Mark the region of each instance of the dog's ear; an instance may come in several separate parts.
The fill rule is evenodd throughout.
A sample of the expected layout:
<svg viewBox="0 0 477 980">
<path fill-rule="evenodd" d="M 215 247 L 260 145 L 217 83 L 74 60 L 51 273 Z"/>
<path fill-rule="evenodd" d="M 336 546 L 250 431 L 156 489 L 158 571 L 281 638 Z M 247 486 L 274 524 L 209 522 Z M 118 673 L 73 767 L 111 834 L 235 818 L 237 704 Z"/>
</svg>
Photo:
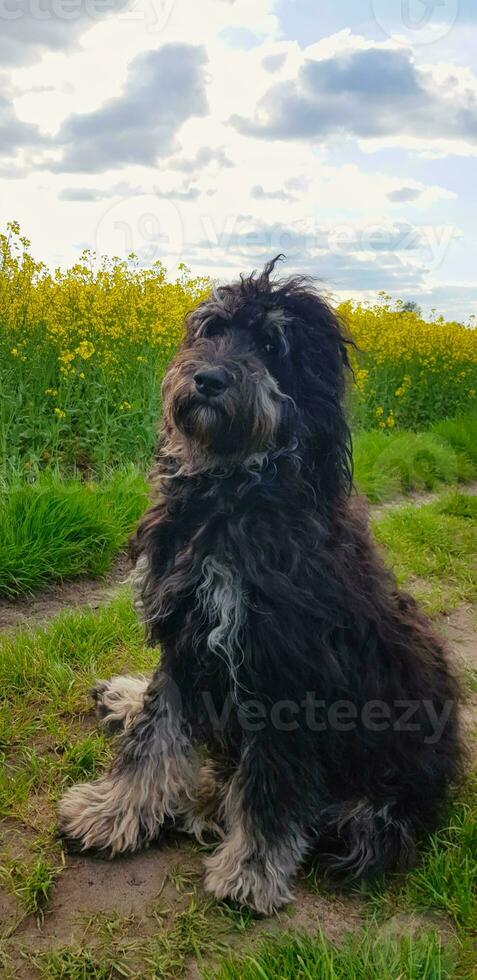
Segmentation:
<svg viewBox="0 0 477 980">
<path fill-rule="evenodd" d="M 303 384 L 303 392 L 307 400 L 339 400 L 343 398 L 350 367 L 348 351 L 352 341 L 347 333 L 345 325 L 323 296 L 318 291 L 314 281 L 308 277 L 298 276 L 274 284 L 273 295 L 275 305 L 282 307 L 288 317 L 294 321 L 293 334 L 293 347 L 295 351 L 295 361 L 300 380 Z"/>
<path fill-rule="evenodd" d="M 300 304 L 300 311 L 303 328 L 303 336 L 305 343 L 305 358 L 309 371 L 314 375 L 322 394 L 341 399 L 344 394 L 350 366 L 348 351 L 351 340 L 347 335 L 344 324 L 323 297 L 313 290 L 309 290 L 302 297 Z"/>
<path fill-rule="evenodd" d="M 313 282 L 305 277 L 297 277 L 282 285 L 283 305 L 294 320 L 293 355 L 297 380 L 302 425 L 300 437 L 310 471 L 328 500 L 332 499 L 339 488 L 349 490 L 352 483 L 351 454 L 351 440 L 345 414 L 344 401 L 347 377 L 351 371 L 348 350 L 351 343 L 343 323 L 327 302 L 318 292 Z"/>
</svg>

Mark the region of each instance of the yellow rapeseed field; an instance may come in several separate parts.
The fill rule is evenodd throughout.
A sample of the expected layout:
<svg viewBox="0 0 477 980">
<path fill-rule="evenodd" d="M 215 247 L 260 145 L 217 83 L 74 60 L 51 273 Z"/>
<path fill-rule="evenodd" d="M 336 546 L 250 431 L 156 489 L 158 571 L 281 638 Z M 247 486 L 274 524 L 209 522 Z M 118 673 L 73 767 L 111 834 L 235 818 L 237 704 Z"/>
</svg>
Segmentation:
<svg viewBox="0 0 477 980">
<path fill-rule="evenodd" d="M 358 348 L 352 355 L 355 378 L 355 390 L 353 394 L 353 409 L 356 420 L 365 428 L 392 428 L 396 426 L 414 429 L 422 428 L 435 420 L 471 410 L 476 405 L 477 385 L 477 329 L 454 322 L 449 322 L 438 316 L 428 323 L 417 312 L 408 311 L 400 301 L 394 304 L 383 292 L 377 305 L 365 305 L 349 302 L 341 304 L 338 310 L 345 321 Z"/>
<path fill-rule="evenodd" d="M 210 288 L 208 279 L 192 277 L 185 265 L 174 283 L 167 280 L 165 268 L 158 261 L 149 270 L 139 267 L 133 255 L 128 263 L 106 258 L 99 265 L 87 251 L 71 269 L 50 271 L 30 255 L 29 244 L 14 221 L 0 237 L 0 314 L 1 448 L 7 471 L 27 470 L 57 462 L 87 470 L 126 461 L 146 462 L 152 450 L 159 407 L 159 387 L 164 368 L 180 342 L 185 314 L 205 296 Z M 350 399 L 355 425 L 369 428 L 422 427 L 436 419 L 469 409 L 477 390 L 477 330 L 436 318 L 431 324 L 383 295 L 376 306 L 364 306 L 349 301 L 338 308 L 359 348 L 352 353 L 356 384 Z"/>
</svg>

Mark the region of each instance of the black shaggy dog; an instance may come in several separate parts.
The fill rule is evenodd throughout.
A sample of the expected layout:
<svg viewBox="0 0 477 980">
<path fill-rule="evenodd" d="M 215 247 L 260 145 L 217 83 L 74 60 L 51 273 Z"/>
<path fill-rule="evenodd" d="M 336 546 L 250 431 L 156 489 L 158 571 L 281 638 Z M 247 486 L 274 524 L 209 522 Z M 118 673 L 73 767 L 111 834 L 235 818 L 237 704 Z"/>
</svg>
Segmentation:
<svg viewBox="0 0 477 980">
<path fill-rule="evenodd" d="M 158 455 L 158 499 L 140 523 L 134 543 L 139 604 L 151 642 L 161 644 L 161 662 L 152 679 L 121 677 L 98 683 L 93 694 L 102 720 L 124 726 L 117 757 L 104 777 L 68 790 L 60 805 L 59 831 L 76 846 L 115 855 L 148 844 L 170 824 L 197 835 L 213 831 L 223 839 L 206 862 L 206 888 L 220 898 L 229 897 L 267 914 L 290 899 L 289 880 L 308 854 L 319 855 L 326 869 L 361 877 L 410 864 L 419 835 L 434 824 L 460 762 L 456 687 L 441 643 L 412 599 L 400 590 L 375 551 L 352 490 L 350 439 L 342 403 L 348 363 L 346 336 L 336 316 L 306 279 L 272 280 L 273 261 L 261 273 L 220 288 L 188 317 L 186 338 L 163 383 L 164 417 Z"/>
</svg>

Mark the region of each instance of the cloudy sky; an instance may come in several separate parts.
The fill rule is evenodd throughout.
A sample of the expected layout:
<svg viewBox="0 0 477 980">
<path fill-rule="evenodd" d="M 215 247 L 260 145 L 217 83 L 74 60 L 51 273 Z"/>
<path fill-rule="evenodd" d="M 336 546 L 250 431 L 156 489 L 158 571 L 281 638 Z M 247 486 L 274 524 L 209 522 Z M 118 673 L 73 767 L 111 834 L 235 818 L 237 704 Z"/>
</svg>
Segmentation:
<svg viewBox="0 0 477 980">
<path fill-rule="evenodd" d="M 477 155 L 477 5 L 471 0 L 37 0 L 0 0 L 0 197 L 2 220 L 18 219 L 37 256 L 53 266 L 75 262 L 84 248 L 123 257 L 133 250 L 144 265 L 160 258 L 174 274 L 181 260 L 197 272 L 224 279 L 257 266 L 280 251 L 287 255 L 287 269 L 314 273 L 335 297 L 373 298 L 379 289 L 463 320 L 477 312 L 475 194 Z"/>
</svg>

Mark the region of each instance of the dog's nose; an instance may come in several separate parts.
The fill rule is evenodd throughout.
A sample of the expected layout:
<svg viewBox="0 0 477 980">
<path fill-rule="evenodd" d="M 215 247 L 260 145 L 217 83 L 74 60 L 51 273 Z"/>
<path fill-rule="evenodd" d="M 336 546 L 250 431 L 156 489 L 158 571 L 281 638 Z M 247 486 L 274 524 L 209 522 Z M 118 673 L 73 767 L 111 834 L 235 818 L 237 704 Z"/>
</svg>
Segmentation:
<svg viewBox="0 0 477 980">
<path fill-rule="evenodd" d="M 229 380 L 229 376 L 225 369 L 218 367 L 214 367 L 201 370 L 195 373 L 194 378 L 197 390 L 202 394 L 208 396 L 216 395 L 223 391 L 228 386 Z"/>
</svg>

